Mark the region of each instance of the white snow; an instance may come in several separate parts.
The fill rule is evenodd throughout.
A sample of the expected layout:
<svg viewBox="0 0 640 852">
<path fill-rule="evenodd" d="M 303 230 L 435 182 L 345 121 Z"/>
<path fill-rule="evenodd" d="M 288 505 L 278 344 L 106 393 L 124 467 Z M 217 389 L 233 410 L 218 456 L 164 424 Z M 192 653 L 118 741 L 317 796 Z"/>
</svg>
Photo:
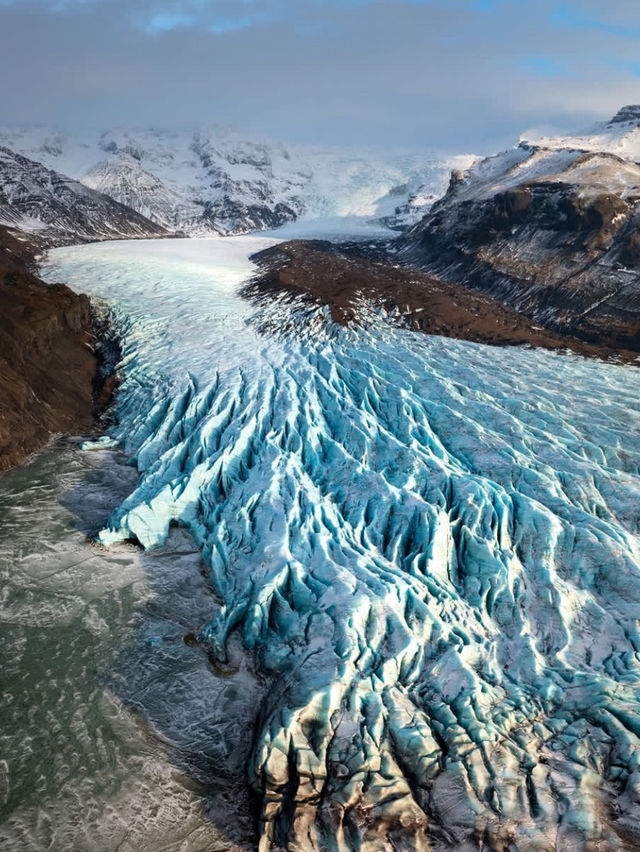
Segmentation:
<svg viewBox="0 0 640 852">
<path fill-rule="evenodd" d="M 116 130 L 79 138 L 39 127 L 20 130 L 0 130 L 0 143 L 110 196 L 164 226 L 195 236 L 249 231 L 263 226 L 259 216 L 278 215 L 281 221 L 294 218 L 310 220 L 352 216 L 364 220 L 399 216 L 398 224 L 416 220 L 446 188 L 452 168 L 466 168 L 474 159 L 469 156 L 451 156 L 426 149 L 386 151 L 322 146 L 285 146 L 278 142 L 246 140 L 239 134 L 213 127 L 190 134 L 155 130 Z M 262 213 L 247 212 L 246 207 L 262 207 Z"/>
<path fill-rule="evenodd" d="M 547 136 L 527 138 L 522 137 L 521 142 L 527 145 L 552 149 L 573 149 L 588 152 L 603 152 L 612 154 L 631 161 L 640 161 L 640 127 L 637 121 L 616 123 L 608 122 L 599 124 L 575 134 L 562 135 L 553 137 Z"/>
<path fill-rule="evenodd" d="M 463 181 L 456 187 L 455 200 L 488 199 L 496 194 L 523 184 L 544 180 L 561 181 L 577 185 L 588 184 L 591 190 L 619 193 L 624 197 L 635 194 L 640 186 L 640 128 L 637 121 L 614 123 L 601 123 L 580 133 L 552 137 L 522 136 L 518 146 L 491 157 L 476 161 L 463 171 Z M 589 158 L 583 155 L 601 155 Z"/>
</svg>

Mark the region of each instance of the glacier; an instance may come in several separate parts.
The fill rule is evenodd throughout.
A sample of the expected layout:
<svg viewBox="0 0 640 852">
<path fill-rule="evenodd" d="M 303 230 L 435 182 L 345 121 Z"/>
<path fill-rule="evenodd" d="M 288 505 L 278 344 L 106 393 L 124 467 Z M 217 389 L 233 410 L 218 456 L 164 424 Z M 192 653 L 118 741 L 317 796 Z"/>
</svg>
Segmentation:
<svg viewBox="0 0 640 852">
<path fill-rule="evenodd" d="M 394 327 L 373 312 L 360 328 L 335 327 L 321 309 L 279 300 L 261 309 L 242 300 L 236 290 L 253 270 L 248 256 L 278 240 L 272 236 L 98 244 L 53 250 L 42 274 L 89 294 L 113 320 L 124 342 L 115 424 L 107 438 L 121 444 L 140 477 L 97 538 L 106 547 L 133 540 L 149 550 L 163 546 L 175 526 L 185 527 L 201 550 L 209 581 L 222 607 L 201 625 L 198 638 L 216 663 L 226 665 L 230 638 L 239 636 L 265 680 L 265 696 L 256 712 L 257 731 L 246 773 L 260 804 L 260 850 L 505 849 L 634 849 L 640 841 L 640 375 L 635 368 L 535 350 L 498 348 L 428 336 Z"/>
</svg>

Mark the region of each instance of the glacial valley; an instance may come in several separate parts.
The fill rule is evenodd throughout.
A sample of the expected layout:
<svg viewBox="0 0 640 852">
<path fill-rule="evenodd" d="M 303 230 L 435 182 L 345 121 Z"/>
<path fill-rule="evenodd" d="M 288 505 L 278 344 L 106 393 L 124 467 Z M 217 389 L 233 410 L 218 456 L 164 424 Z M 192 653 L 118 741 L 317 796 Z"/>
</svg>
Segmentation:
<svg viewBox="0 0 640 852">
<path fill-rule="evenodd" d="M 117 391 L 108 421 L 56 442 L 0 479 L 0 621 L 7 729 L 0 732 L 0 843 L 11 849 L 182 850 L 386 852 L 402 850 L 634 850 L 640 845 L 640 427 L 639 321 L 640 109 L 626 108 L 612 121 L 575 137 L 532 140 L 454 173 L 446 191 L 445 160 L 425 177 L 406 165 L 347 169 L 342 201 L 322 167 L 308 172 L 288 152 L 198 136 L 196 142 L 123 132 L 100 137 L 101 163 L 88 143 L 3 136 L 4 220 L 47 249 L 39 274 L 89 297 L 94 315 L 117 339 Z M 199 180 L 184 177 L 197 153 Z"/>
</svg>

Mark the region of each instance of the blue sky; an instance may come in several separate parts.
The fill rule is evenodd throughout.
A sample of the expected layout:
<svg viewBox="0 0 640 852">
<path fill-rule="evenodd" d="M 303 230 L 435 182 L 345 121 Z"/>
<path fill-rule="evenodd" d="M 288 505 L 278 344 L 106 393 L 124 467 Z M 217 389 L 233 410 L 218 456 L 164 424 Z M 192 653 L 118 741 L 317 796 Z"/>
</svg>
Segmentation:
<svg viewBox="0 0 640 852">
<path fill-rule="evenodd" d="M 623 103 L 640 102 L 640 3 L 635 0 L 565 0 L 269 0 L 0 0 L 1 124 L 47 123 L 70 129 L 150 125 L 182 129 L 215 122 L 292 141 L 421 146 L 483 151 L 511 142 L 523 130 L 571 128 L 611 115 Z"/>
</svg>

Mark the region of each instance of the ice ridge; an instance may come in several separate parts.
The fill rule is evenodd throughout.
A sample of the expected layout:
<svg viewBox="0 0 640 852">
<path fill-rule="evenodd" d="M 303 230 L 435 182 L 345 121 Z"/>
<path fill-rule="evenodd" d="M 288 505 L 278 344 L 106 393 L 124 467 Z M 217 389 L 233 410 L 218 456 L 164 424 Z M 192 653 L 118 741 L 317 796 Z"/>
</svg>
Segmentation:
<svg viewBox="0 0 640 852">
<path fill-rule="evenodd" d="M 640 663 L 640 553 L 638 547 L 640 480 L 639 377 L 629 369 L 540 352 L 504 350 L 422 336 L 374 322 L 367 330 L 331 329 L 331 334 L 311 335 L 307 321 L 291 334 L 256 347 L 243 363 L 220 364 L 216 377 L 191 376 L 182 387 L 144 384 L 133 346 L 119 402 L 120 437 L 141 472 L 138 487 L 115 513 L 100 538 L 105 545 L 133 537 L 148 549 L 163 543 L 173 522 L 187 526 L 202 549 L 212 585 L 224 604 L 219 615 L 201 629 L 201 640 L 224 662 L 228 637 L 236 630 L 273 682 L 260 722 L 248 774 L 261 800 L 261 848 L 352 850 L 491 847 L 515 849 L 620 848 L 640 830 Z M 302 322 L 293 304 L 280 304 L 281 330 Z"/>
</svg>

